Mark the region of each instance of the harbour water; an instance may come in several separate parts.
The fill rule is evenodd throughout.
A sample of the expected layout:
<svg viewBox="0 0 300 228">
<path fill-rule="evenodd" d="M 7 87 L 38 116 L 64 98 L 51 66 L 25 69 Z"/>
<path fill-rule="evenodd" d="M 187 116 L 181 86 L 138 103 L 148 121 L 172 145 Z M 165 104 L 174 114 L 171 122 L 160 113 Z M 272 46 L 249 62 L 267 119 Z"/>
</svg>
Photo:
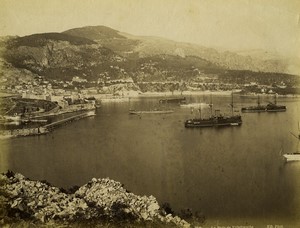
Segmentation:
<svg viewBox="0 0 300 228">
<path fill-rule="evenodd" d="M 205 216 L 209 223 L 226 224 L 226 221 L 235 221 L 234 225 L 251 224 L 272 224 L 295 225 L 300 214 L 300 162 L 285 163 L 281 154 L 297 151 L 297 140 L 289 132 L 297 133 L 300 109 L 300 98 L 280 98 L 276 101 L 287 106 L 287 111 L 280 113 L 242 113 L 243 123 L 240 127 L 193 129 L 184 129 L 184 120 L 197 116 L 198 112 L 172 105 L 167 107 L 174 109 L 174 113 L 158 115 L 128 115 L 128 109 L 147 110 L 157 107 L 159 98 L 137 98 L 124 103 L 106 103 L 98 110 L 96 116 L 80 120 L 64 126 L 46 135 L 9 139 L 0 141 L 0 171 L 4 172 L 8 169 L 18 172 L 32 179 L 46 180 L 56 186 L 67 188 L 76 185 L 82 185 L 94 177 L 109 177 L 124 184 L 128 190 L 141 195 L 154 195 L 160 203 L 168 202 L 176 212 L 186 208 Z M 214 107 L 230 113 L 231 96 L 213 96 Z M 236 109 L 256 103 L 256 98 L 235 96 Z M 210 102 L 210 96 L 195 96 L 187 98 L 188 102 Z M 201 115 L 209 115 L 209 110 L 202 110 Z M 272 101 L 271 97 L 266 99 L 262 102 Z"/>
</svg>

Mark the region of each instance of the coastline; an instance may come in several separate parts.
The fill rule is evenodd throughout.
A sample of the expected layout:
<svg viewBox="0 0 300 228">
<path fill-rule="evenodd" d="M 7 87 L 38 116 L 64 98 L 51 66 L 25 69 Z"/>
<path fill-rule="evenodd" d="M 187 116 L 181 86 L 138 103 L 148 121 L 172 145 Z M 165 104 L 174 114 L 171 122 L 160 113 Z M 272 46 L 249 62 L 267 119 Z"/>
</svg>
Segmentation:
<svg viewBox="0 0 300 228">
<path fill-rule="evenodd" d="M 100 100 L 103 102 L 107 102 L 111 101 L 120 102 L 128 101 L 130 97 L 131 98 L 135 98 L 154 97 L 170 97 L 187 96 L 208 95 L 230 96 L 231 96 L 232 92 L 239 95 L 239 96 L 248 97 L 259 96 L 257 95 L 264 97 L 270 97 L 274 96 L 275 94 L 268 94 L 264 93 L 265 94 L 257 93 L 251 93 L 241 94 L 240 91 L 242 90 L 224 91 L 214 91 L 206 90 L 204 91 L 176 91 L 172 92 L 168 91 L 168 92 L 142 92 L 134 94 L 121 96 L 110 94 L 96 94 L 84 95 L 84 97 L 93 97 L 98 100 Z M 282 97 L 299 98 L 300 96 L 300 95 L 296 94 L 285 94 L 287 95 L 276 94 L 278 97 Z M 18 94 L 17 94 L 0 93 L 0 98 L 18 96 Z"/>
<path fill-rule="evenodd" d="M 232 92 L 240 96 L 250 97 L 257 96 L 271 97 L 275 95 L 276 94 L 262 94 L 254 93 L 240 94 L 240 90 L 228 91 L 211 91 L 208 90 L 204 91 L 182 91 L 166 92 L 147 92 L 136 94 L 138 95 L 112 97 L 108 97 L 108 95 L 104 95 L 104 99 L 102 94 L 102 96 L 93 96 L 96 98 L 109 100 L 110 99 L 114 100 L 121 99 L 135 98 L 152 97 L 178 97 L 187 96 L 208 95 L 212 95 L 227 96 L 231 96 Z M 300 96 L 300 95 L 294 94 L 281 95 L 277 94 L 278 97 L 292 97 L 299 98 Z"/>
</svg>

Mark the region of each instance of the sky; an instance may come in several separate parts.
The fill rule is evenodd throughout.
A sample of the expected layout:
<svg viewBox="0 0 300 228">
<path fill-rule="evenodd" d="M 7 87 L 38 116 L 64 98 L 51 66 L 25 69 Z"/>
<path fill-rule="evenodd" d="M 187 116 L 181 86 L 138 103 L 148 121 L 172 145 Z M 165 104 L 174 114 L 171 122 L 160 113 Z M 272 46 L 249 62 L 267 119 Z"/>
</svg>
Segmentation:
<svg viewBox="0 0 300 228">
<path fill-rule="evenodd" d="M 73 28 L 94 25 L 104 25 L 120 31 L 135 35 L 156 36 L 167 38 L 172 40 L 199 44 L 208 47 L 218 47 L 230 50 L 238 50 L 261 49 L 282 54 L 289 57 L 300 57 L 300 0 L 295 0 L 0 0 L 0 36 L 11 35 L 17 35 L 22 36 L 36 33 L 51 32 L 61 32 Z"/>
</svg>

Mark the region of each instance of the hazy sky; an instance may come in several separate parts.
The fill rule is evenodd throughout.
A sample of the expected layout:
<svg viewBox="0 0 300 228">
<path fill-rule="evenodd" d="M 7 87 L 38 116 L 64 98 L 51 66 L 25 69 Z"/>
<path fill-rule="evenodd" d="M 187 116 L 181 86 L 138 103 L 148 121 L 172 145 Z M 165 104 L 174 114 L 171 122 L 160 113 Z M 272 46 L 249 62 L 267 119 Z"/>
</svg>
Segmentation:
<svg viewBox="0 0 300 228">
<path fill-rule="evenodd" d="M 7 35 L 26 35 L 45 32 L 60 32 L 72 28 L 90 25 L 104 25 L 118 30 L 136 35 L 158 36 L 180 41 L 195 43 L 206 46 L 214 46 L 232 49 L 264 49 L 291 56 L 300 56 L 300 0 L 0 0 L 0 36 Z"/>
</svg>

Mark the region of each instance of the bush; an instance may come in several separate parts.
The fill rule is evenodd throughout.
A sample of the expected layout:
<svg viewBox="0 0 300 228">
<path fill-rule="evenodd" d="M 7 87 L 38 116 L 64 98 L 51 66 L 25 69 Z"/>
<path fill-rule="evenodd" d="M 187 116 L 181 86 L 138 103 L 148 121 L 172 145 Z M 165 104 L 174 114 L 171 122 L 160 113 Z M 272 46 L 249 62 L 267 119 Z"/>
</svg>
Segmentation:
<svg viewBox="0 0 300 228">
<path fill-rule="evenodd" d="M 163 211 L 167 214 L 169 214 L 174 215 L 175 213 L 172 209 L 169 203 L 165 202 L 166 203 L 163 203 L 161 207 Z"/>
<path fill-rule="evenodd" d="M 114 202 L 111 208 L 112 214 L 111 218 L 112 216 L 113 221 L 117 222 L 124 221 L 134 221 L 138 218 L 131 212 L 127 212 L 124 210 L 128 208 L 125 204 L 118 202 Z"/>
</svg>

